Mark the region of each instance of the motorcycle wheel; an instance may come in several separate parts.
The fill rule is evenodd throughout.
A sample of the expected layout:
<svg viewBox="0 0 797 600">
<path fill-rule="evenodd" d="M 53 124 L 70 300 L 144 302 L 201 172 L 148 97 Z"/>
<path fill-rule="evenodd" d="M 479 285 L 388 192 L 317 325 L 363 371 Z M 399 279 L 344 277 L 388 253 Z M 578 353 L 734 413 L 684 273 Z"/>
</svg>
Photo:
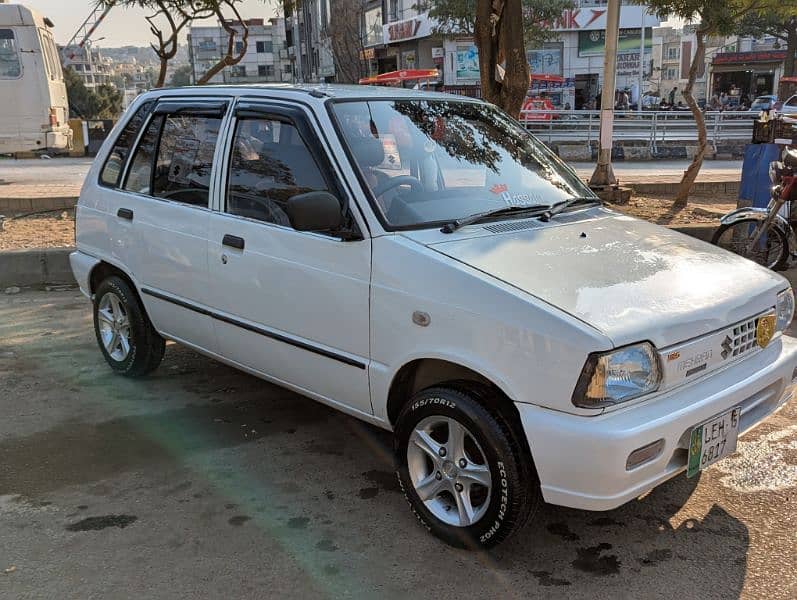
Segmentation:
<svg viewBox="0 0 797 600">
<path fill-rule="evenodd" d="M 731 224 L 721 225 L 716 231 L 712 239 L 713 244 L 742 256 L 773 270 L 786 270 L 789 256 L 788 240 L 781 230 L 770 224 L 768 229 L 759 239 L 753 248 L 749 248 L 750 242 L 762 221 L 752 219 L 744 219 Z"/>
</svg>

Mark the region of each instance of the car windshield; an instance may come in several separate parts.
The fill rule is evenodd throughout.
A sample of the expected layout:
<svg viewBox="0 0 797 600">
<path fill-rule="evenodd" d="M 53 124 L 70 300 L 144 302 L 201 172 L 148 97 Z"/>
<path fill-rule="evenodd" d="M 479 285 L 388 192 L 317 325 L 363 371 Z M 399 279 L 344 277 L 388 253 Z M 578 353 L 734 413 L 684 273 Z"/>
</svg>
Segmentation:
<svg viewBox="0 0 797 600">
<path fill-rule="evenodd" d="M 332 105 L 345 141 L 386 224 L 391 228 L 413 228 L 448 222 L 475 214 L 509 207 L 551 205 L 564 200 L 594 196 L 575 173 L 517 123 L 500 111 L 486 104 L 454 100 L 413 100 L 340 101 Z"/>
</svg>

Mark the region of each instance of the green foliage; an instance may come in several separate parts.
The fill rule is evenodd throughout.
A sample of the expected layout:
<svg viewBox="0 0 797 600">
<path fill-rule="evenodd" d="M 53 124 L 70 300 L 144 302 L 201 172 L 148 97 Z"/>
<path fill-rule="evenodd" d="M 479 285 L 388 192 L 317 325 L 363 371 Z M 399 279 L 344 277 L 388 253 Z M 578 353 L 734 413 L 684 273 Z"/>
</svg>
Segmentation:
<svg viewBox="0 0 797 600">
<path fill-rule="evenodd" d="M 121 112 L 123 95 L 116 87 L 109 85 L 102 85 L 93 90 L 87 89 L 81 78 L 70 68 L 65 68 L 64 75 L 71 114 L 82 119 L 115 119 Z"/>
<path fill-rule="evenodd" d="M 784 0 L 632 0 L 637 4 L 648 5 L 655 14 L 662 18 L 670 16 L 676 17 L 699 24 L 705 35 L 732 35 L 738 33 L 742 21 L 750 15 L 761 14 L 775 10 L 779 10 Z"/>
<path fill-rule="evenodd" d="M 439 22 L 434 32 L 439 35 L 450 35 L 454 34 L 475 35 L 475 17 L 477 0 L 422 0 L 415 7 L 420 11 L 428 11 L 430 16 Z M 528 48 L 540 47 L 543 42 L 556 38 L 558 34 L 545 24 L 561 16 L 562 12 L 574 6 L 573 0 L 522 0 L 522 4 L 524 16 L 524 39 Z"/>
<path fill-rule="evenodd" d="M 191 84 L 192 69 L 190 65 L 184 65 L 175 70 L 169 83 L 169 87 L 179 87 L 192 85 Z"/>
</svg>

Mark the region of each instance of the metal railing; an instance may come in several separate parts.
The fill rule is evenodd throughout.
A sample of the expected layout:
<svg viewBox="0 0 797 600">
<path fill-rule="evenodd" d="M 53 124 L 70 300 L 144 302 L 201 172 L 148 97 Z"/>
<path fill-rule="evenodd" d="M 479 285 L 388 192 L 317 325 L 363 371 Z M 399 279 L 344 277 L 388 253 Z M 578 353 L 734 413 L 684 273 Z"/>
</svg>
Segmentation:
<svg viewBox="0 0 797 600">
<path fill-rule="evenodd" d="M 647 142 L 652 151 L 656 151 L 659 144 L 670 142 L 696 142 L 698 137 L 695 119 L 689 111 L 615 111 L 613 140 Z M 599 140 L 600 111 L 529 110 L 521 111 L 520 122 L 531 132 L 548 144 L 560 142 L 582 143 L 586 145 Z M 749 112 L 711 111 L 704 114 L 709 145 L 716 151 L 718 146 L 729 141 L 748 141 L 752 139 L 753 123 L 758 113 Z"/>
</svg>

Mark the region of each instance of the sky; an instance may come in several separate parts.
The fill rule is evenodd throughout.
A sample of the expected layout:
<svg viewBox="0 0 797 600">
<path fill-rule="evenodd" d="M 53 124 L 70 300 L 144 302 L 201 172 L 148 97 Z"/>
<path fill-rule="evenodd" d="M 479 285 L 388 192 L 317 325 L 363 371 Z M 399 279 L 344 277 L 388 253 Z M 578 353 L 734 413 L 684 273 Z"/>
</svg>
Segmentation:
<svg viewBox="0 0 797 600">
<path fill-rule="evenodd" d="M 115 8 L 110 11 L 105 20 L 92 38 L 98 47 L 116 47 L 128 45 L 145 46 L 149 45 L 151 38 L 148 23 L 144 20 L 148 13 L 141 9 L 129 9 Z M 90 13 L 94 4 L 94 0 L 17 0 L 17 2 L 37 11 L 51 19 L 55 25 L 54 33 L 57 43 L 64 44 L 71 38 Z M 277 3 L 273 0 L 243 0 L 239 9 L 243 18 L 269 18 L 275 16 Z"/>
</svg>

